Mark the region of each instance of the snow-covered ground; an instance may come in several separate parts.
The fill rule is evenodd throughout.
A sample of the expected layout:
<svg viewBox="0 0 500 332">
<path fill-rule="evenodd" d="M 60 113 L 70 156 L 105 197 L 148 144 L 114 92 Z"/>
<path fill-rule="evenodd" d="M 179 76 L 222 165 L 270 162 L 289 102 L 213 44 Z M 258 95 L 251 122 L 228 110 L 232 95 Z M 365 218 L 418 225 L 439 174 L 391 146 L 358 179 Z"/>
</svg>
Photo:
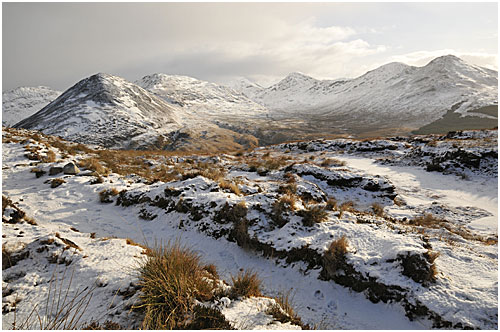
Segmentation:
<svg viewBox="0 0 500 332">
<path fill-rule="evenodd" d="M 148 184 L 115 174 L 104 177 L 104 183 L 90 184 L 94 176 L 75 175 L 35 176 L 22 143 L 4 143 L 2 155 L 2 192 L 39 225 L 3 223 L 3 245 L 12 248 L 25 245 L 30 249 L 30 257 L 3 271 L 3 328 L 9 328 L 14 313 L 4 306 L 18 298 L 19 317 L 27 313 L 26 303 L 43 303 L 55 265 L 63 274 L 65 264 L 46 264 L 44 257 L 56 253 L 59 258 L 72 259 L 67 269 L 76 271 L 71 285 L 85 287 L 99 278 L 97 292 L 82 321 L 112 319 L 132 328 L 138 327 L 126 306 L 137 297 L 135 268 L 143 248 L 127 244 L 126 238 L 151 245 L 158 241 L 180 241 L 198 252 L 205 262 L 215 264 L 222 278 L 228 281 L 242 269 L 253 269 L 263 280 L 263 293 L 271 296 L 290 291 L 295 310 L 305 323 L 324 329 L 429 329 L 438 321 L 479 328 L 494 329 L 498 326 L 498 262 L 497 245 L 469 239 L 438 229 L 413 228 L 401 221 L 430 211 L 441 217 L 463 215 L 455 226 L 486 238 L 496 238 L 498 213 L 497 181 L 472 174 L 466 180 L 452 174 L 432 173 L 415 166 L 382 165 L 366 154 L 361 157 L 326 149 L 320 152 L 296 150 L 284 153 L 280 147 L 257 150 L 243 159 L 224 155 L 215 158 L 228 172 L 226 179 L 239 179 L 243 196 L 219 188 L 218 183 L 201 176 L 165 183 Z M 370 279 L 376 285 L 384 285 L 403 297 L 405 301 L 383 300 L 384 293 L 373 303 L 366 297 L 376 297 L 371 287 L 360 293 L 321 277 L 322 270 L 304 258 L 289 262 L 278 256 L 263 256 L 257 251 L 243 248 L 223 234 L 233 225 L 215 222 L 215 216 L 225 203 L 232 205 L 244 200 L 248 209 L 248 232 L 257 242 L 280 252 L 308 248 L 320 257 L 333 239 L 346 234 L 350 245 L 345 261 L 355 270 L 350 277 Z M 301 216 L 291 211 L 284 226 L 275 227 L 268 216 L 286 172 L 295 175 L 298 195 L 309 194 L 320 202 L 323 196 L 335 197 L 340 203 L 351 199 L 360 211 L 340 213 L 329 211 L 326 221 L 310 227 L 303 226 Z M 287 324 L 281 325 L 263 312 L 267 300 L 251 299 L 231 303 L 221 310 L 234 327 L 246 329 L 295 328 Z M 176 192 L 202 215 L 194 219 L 194 215 L 151 205 L 147 200 L 128 206 L 100 203 L 98 192 L 110 188 L 126 191 L 124 197 L 165 198 L 170 203 L 179 204 L 179 197 L 167 197 L 167 192 Z M 441 254 L 436 260 L 438 272 L 436 281 L 428 285 L 421 284 L 402 274 L 401 259 L 407 254 L 422 255 L 430 247 Z M 260 174 L 250 171 L 245 164 L 252 158 L 264 160 L 267 150 L 275 160 L 285 155 L 298 163 L 293 166 Z M 410 320 L 403 303 L 423 306 L 435 316 L 422 315 Z M 385 214 L 393 219 L 380 218 L 368 212 L 372 203 L 382 204 Z M 337 166 L 318 166 L 324 159 L 335 158 L 347 164 Z M 46 170 L 51 166 L 64 166 L 70 159 L 53 163 L 41 163 L 36 166 Z M 67 182 L 52 189 L 47 180 L 58 177 Z M 66 243 L 62 239 L 70 240 L 80 248 L 61 251 Z M 299 199 L 296 203 L 297 212 L 305 209 L 306 201 Z M 40 241 L 55 239 L 46 249 L 40 249 Z M 143 220 L 144 211 L 157 216 L 151 220 Z M 396 205 L 392 199 L 394 193 L 404 204 Z M 87 156 L 72 156 L 76 161 Z M 113 298 L 120 306 L 112 305 Z M 423 242 L 421 231 L 427 238 Z"/>
</svg>

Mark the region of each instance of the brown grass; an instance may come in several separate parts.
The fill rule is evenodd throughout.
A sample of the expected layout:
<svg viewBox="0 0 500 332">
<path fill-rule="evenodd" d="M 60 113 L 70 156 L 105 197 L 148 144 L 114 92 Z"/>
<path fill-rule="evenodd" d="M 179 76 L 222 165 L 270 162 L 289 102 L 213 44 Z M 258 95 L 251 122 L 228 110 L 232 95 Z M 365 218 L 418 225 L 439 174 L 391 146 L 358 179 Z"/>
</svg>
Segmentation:
<svg viewBox="0 0 500 332">
<path fill-rule="evenodd" d="M 99 160 L 93 157 L 89 157 L 80 161 L 77 166 L 84 168 L 88 170 L 91 170 L 100 174 L 101 175 L 107 175 L 111 172 L 99 162 Z"/>
<path fill-rule="evenodd" d="M 241 195 L 241 192 L 237 184 L 231 181 L 222 180 L 220 181 L 219 182 L 219 187 L 222 189 L 228 190 L 233 193 L 239 196 Z"/>
<path fill-rule="evenodd" d="M 54 151 L 53 150 L 49 150 L 46 154 L 46 156 L 42 158 L 42 161 L 46 163 L 52 163 L 56 161 L 56 155 Z"/>
<path fill-rule="evenodd" d="M 303 211 L 302 212 L 302 221 L 304 225 L 305 226 L 310 227 L 316 224 L 316 223 L 320 223 L 326 221 L 328 218 L 328 214 L 325 208 L 326 207 L 318 206 L 314 206 L 312 207 L 307 209 Z"/>
<path fill-rule="evenodd" d="M 276 320 L 282 323 L 286 323 L 290 322 L 291 324 L 300 326 L 303 330 L 307 330 L 311 329 L 309 326 L 302 323 L 301 318 L 297 315 L 290 302 L 290 292 L 285 293 L 287 294 L 281 293 L 273 299 L 277 302 L 272 305 L 267 309 L 266 313 L 271 316 Z"/>
<path fill-rule="evenodd" d="M 323 258 L 323 266 L 326 271 L 329 275 L 335 275 L 337 270 L 341 268 L 345 263 L 345 257 L 348 251 L 348 243 L 347 239 L 344 235 L 338 239 L 333 241 L 325 252 Z"/>
<path fill-rule="evenodd" d="M 346 166 L 346 162 L 333 158 L 329 158 L 324 160 L 323 160 L 320 165 L 320 166 L 325 167 L 338 166 L 338 167 L 342 166 Z"/>
<path fill-rule="evenodd" d="M 100 202 L 103 203 L 111 203 L 114 201 L 110 198 L 113 196 L 115 196 L 119 195 L 119 191 L 115 188 L 114 187 L 110 189 L 105 189 L 99 192 Z"/>
<path fill-rule="evenodd" d="M 346 201 L 341 204 L 339 208 L 339 218 L 342 218 L 344 212 L 346 211 L 350 212 L 354 211 L 354 203 L 351 201 Z"/>
<path fill-rule="evenodd" d="M 142 263 L 139 270 L 140 274 L 139 281 L 141 288 L 141 297 L 142 303 L 134 308 L 144 311 L 143 329 L 175 329 L 186 328 L 190 322 L 189 316 L 193 315 L 192 309 L 196 300 L 205 301 L 212 299 L 215 288 L 214 283 L 205 277 L 206 273 L 201 262 L 200 256 L 192 251 L 177 244 L 151 249 L 151 255 L 146 257 Z"/>
<path fill-rule="evenodd" d="M 244 272 L 240 271 L 236 277 L 233 276 L 231 277 L 233 285 L 230 292 L 230 297 L 234 299 L 241 297 L 262 296 L 260 289 L 261 285 L 261 281 L 256 273 L 248 270 Z"/>
<path fill-rule="evenodd" d="M 384 215 L 384 210 L 383 206 L 378 203 L 374 202 L 371 206 L 372 210 L 375 215 L 379 217 L 383 217 Z"/>
<path fill-rule="evenodd" d="M 285 195 L 280 197 L 280 199 L 274 202 L 272 208 L 271 218 L 278 227 L 282 227 L 287 223 L 287 219 L 285 218 L 285 214 L 290 211 L 294 211 L 295 209 L 296 197 L 292 195 Z"/>
<path fill-rule="evenodd" d="M 337 210 L 338 206 L 337 202 L 333 197 L 329 197 L 326 203 L 326 209 L 332 211 L 333 211 Z"/>
<path fill-rule="evenodd" d="M 60 178 L 56 178 L 51 180 L 51 188 L 55 188 L 63 184 L 64 183 L 66 183 L 66 181 Z"/>
</svg>

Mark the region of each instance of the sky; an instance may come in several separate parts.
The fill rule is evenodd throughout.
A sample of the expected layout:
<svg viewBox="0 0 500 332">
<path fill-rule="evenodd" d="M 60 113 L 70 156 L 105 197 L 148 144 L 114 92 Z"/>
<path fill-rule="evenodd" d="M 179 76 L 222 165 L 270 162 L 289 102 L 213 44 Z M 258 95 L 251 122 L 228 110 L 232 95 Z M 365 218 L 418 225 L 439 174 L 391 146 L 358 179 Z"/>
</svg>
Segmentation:
<svg viewBox="0 0 500 332">
<path fill-rule="evenodd" d="M 470 63 L 498 70 L 498 3 L 363 3 L 346 2 L 342 3 L 2 3 L 2 91 L 21 86 L 47 86 L 59 90 L 65 90 L 80 80 L 98 72 L 109 73 L 133 81 L 152 73 L 184 75 L 223 84 L 245 77 L 266 87 L 275 83 L 291 72 L 300 72 L 319 79 L 330 79 L 356 77 L 383 64 L 398 61 L 411 65 L 422 66 L 439 55 L 454 54 Z"/>
</svg>

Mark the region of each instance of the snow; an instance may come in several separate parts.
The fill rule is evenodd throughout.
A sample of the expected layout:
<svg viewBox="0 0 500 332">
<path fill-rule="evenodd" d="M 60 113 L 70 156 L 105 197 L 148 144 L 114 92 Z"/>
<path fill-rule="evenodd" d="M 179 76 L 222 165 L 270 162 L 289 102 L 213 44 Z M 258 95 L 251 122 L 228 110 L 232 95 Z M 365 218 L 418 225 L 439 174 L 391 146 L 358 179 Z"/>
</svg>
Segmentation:
<svg viewBox="0 0 500 332">
<path fill-rule="evenodd" d="M 2 126 L 11 126 L 39 111 L 40 110 L 59 96 L 61 92 L 53 90 L 47 87 L 40 86 L 38 87 L 21 87 L 8 91 L 4 91 L 2 94 Z"/>
<path fill-rule="evenodd" d="M 376 124 L 386 126 L 392 123 L 394 128 L 400 127 L 419 128 L 440 118 L 454 105 L 461 105 L 456 111 L 460 113 L 498 103 L 498 87 L 497 72 L 468 64 L 454 56 L 443 56 L 422 67 L 414 67 L 399 63 L 388 63 L 357 78 L 341 80 L 320 80 L 298 73 L 292 73 L 279 82 L 267 88 L 259 88 L 253 85 L 239 85 L 240 91 L 247 94 L 252 100 L 268 108 L 274 117 L 278 116 L 282 118 L 302 116 L 308 120 L 314 115 L 333 121 L 354 119 L 353 125 L 368 124 Z M 468 113 L 469 116 L 477 113 Z"/>
<path fill-rule="evenodd" d="M 497 327 L 498 293 L 498 247 L 456 236 L 447 238 L 443 230 L 430 230 L 426 244 L 421 234 L 395 222 L 369 215 L 346 211 L 341 218 L 337 211 L 328 211 L 326 221 L 306 228 L 298 214 L 290 213 L 288 223 L 281 228 L 273 227 L 268 215 L 284 177 L 285 170 L 272 171 L 263 176 L 248 171 L 248 167 L 233 156 L 200 157 L 199 161 L 212 161 L 228 170 L 228 178 L 240 178 L 247 194 L 241 196 L 221 190 L 216 182 L 201 176 L 167 183 L 159 182 L 150 185 L 134 181 L 135 177 L 121 177 L 112 173 L 103 183 L 90 185 L 91 177 L 59 175 L 67 182 L 56 188 L 50 188 L 47 175 L 36 179 L 24 155 L 24 147 L 16 143 L 3 143 L 3 192 L 40 225 L 4 224 L 5 242 L 11 249 L 23 242 L 36 252 L 38 239 L 54 238 L 57 232 L 83 249 L 60 252 L 62 248 L 52 247 L 48 251 L 21 261 L 6 272 L 17 293 L 34 302 L 42 302 L 53 268 L 45 263 L 45 255 L 54 252 L 74 260 L 71 266 L 84 271 L 74 279 L 75 286 L 93 284 L 97 276 L 106 285 L 85 318 L 103 317 L 113 292 L 124 287 L 134 289 L 133 265 L 135 256 L 140 257 L 142 251 L 139 247 L 126 245 L 125 238 L 148 244 L 178 240 L 192 247 L 206 262 L 216 264 L 221 278 L 228 280 L 242 269 L 252 269 L 263 279 L 263 293 L 270 296 L 292 291 L 295 310 L 305 323 L 329 329 L 429 329 L 433 323 L 423 318 L 410 321 L 400 303 L 371 303 L 363 293 L 356 293 L 331 281 L 319 280 L 320 268 L 309 267 L 306 261 L 287 262 L 277 257 L 266 258 L 222 237 L 216 238 L 212 234 L 231 228 L 231 224 L 218 224 L 212 215 L 226 203 L 232 205 L 244 200 L 248 208 L 249 236 L 279 251 L 307 248 L 321 255 L 332 241 L 346 235 L 349 244 L 346 260 L 361 275 L 391 287 L 401 287 L 410 303 L 419 302 L 446 320 L 480 328 L 493 329 Z M 353 200 L 358 208 L 366 212 L 374 201 L 383 205 L 385 213 L 399 220 L 416 216 L 432 209 L 442 208 L 440 213 L 462 213 L 465 201 L 471 212 L 459 220 L 451 222 L 488 237 L 496 237 L 497 227 L 492 220 L 498 219 L 497 182 L 491 180 L 496 174 L 486 177 L 481 175 L 482 168 L 465 180 L 455 175 L 424 171 L 420 166 L 385 164 L 374 161 L 381 155 L 405 156 L 410 149 L 407 142 L 382 141 L 351 145 L 363 149 L 381 145 L 398 149 L 378 152 L 354 152 L 339 154 L 335 147 L 345 141 L 308 141 L 311 151 L 299 149 L 299 143 L 254 150 L 247 157 L 261 158 L 268 150 L 274 159 L 283 156 L 281 150 L 290 149 L 289 157 L 297 162 L 317 156 L 317 164 L 301 162 L 287 169 L 294 174 L 298 189 L 316 196 L 334 196 L 338 201 Z M 98 192 L 111 188 L 127 191 L 127 195 L 154 198 L 166 196 L 165 189 L 178 191 L 180 195 L 173 198 L 175 204 L 181 198 L 201 211 L 214 204 L 199 220 L 193 221 L 189 214 L 170 211 L 144 203 L 127 207 L 99 203 Z M 294 328 L 274 321 L 264 313 L 271 300 L 250 298 L 219 303 L 229 320 L 241 328 Z M 408 253 L 421 254 L 428 250 L 428 245 L 441 254 L 436 261 L 438 272 L 437 281 L 429 286 L 419 283 L 404 275 L 398 258 Z M 346 166 L 320 167 L 321 159 L 334 158 L 346 162 Z M 465 132 L 462 136 L 492 138 L 491 144 L 496 144 L 495 135 L 482 132 Z M 405 204 L 398 207 L 387 195 L 392 187 Z M 138 215 L 142 209 L 158 216 L 152 220 L 143 220 Z M 114 314 L 120 322 L 127 322 L 126 309 Z M 4 324 L 12 320 L 12 312 L 4 315 Z M 297 201 L 296 210 L 303 210 L 305 202 Z M 348 186 L 354 178 L 360 185 Z M 188 159 L 171 157 L 178 163 Z M 378 190 L 366 184 L 379 184 Z M 102 237 L 117 237 L 102 242 Z M 41 164 L 37 167 L 47 168 L 50 164 Z M 331 184 L 327 181 L 336 181 L 343 185 Z M 21 277 L 19 271 L 30 271 Z M 435 149 L 444 149 L 446 145 L 439 145 Z M 485 148 L 475 145 L 477 152 Z M 75 156 L 76 161 L 87 156 Z M 104 262 L 114 262 L 108 267 Z"/>
</svg>

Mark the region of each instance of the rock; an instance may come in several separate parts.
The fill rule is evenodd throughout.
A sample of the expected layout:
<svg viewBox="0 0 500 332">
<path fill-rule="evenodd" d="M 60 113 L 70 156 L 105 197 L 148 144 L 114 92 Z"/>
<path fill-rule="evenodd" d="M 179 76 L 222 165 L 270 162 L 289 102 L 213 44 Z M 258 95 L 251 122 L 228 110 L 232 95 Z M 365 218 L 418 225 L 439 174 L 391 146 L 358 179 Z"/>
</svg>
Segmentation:
<svg viewBox="0 0 500 332">
<path fill-rule="evenodd" d="M 60 173 L 63 172 L 63 168 L 61 167 L 51 167 L 49 170 L 49 175 L 55 175 Z"/>
<path fill-rule="evenodd" d="M 80 172 L 79 168 L 73 163 L 71 162 L 67 164 L 63 167 L 63 170 L 64 174 L 73 175 L 75 175 L 79 173 Z"/>
</svg>

